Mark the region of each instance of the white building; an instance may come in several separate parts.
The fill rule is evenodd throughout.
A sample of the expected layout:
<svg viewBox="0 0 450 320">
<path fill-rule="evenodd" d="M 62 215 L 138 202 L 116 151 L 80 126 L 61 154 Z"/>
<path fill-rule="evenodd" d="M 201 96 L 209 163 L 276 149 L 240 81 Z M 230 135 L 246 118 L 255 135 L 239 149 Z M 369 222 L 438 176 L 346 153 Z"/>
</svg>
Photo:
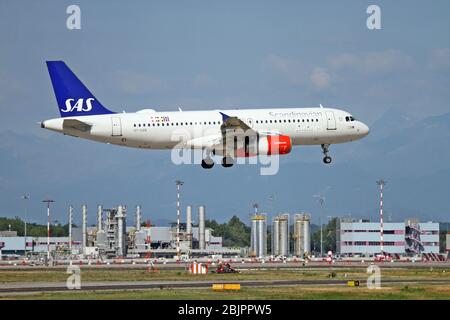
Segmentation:
<svg viewBox="0 0 450 320">
<path fill-rule="evenodd" d="M 341 255 L 352 256 L 358 255 L 365 256 L 372 256 L 381 253 L 380 226 L 380 222 L 371 222 L 367 220 L 357 220 L 341 219 L 337 228 L 337 253 Z M 400 223 L 388 223 L 383 224 L 383 248 L 384 252 L 392 254 L 405 254 L 407 245 L 406 232 L 406 225 L 404 222 Z M 418 223 L 420 231 L 420 237 L 421 253 L 439 253 L 439 223 L 429 222 L 424 223 Z"/>
</svg>

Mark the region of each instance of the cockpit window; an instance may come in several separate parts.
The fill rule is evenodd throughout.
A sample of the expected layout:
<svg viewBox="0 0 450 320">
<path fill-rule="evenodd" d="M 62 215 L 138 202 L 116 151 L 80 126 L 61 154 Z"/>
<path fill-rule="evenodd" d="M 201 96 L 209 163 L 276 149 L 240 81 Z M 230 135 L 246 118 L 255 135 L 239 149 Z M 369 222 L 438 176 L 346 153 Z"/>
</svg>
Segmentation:
<svg viewBox="0 0 450 320">
<path fill-rule="evenodd" d="M 355 118 L 352 116 L 350 116 L 350 121 L 355 121 Z"/>
<path fill-rule="evenodd" d="M 355 121 L 356 119 L 352 116 L 346 116 L 345 119 L 347 122 L 351 121 Z"/>
</svg>

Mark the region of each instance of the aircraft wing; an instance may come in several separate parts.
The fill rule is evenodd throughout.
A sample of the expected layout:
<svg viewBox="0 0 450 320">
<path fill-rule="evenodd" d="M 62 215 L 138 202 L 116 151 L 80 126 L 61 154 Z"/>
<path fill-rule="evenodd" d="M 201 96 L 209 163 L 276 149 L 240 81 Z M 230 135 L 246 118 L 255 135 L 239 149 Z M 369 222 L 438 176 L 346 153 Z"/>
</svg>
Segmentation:
<svg viewBox="0 0 450 320">
<path fill-rule="evenodd" d="M 78 120 L 74 119 L 64 119 L 63 124 L 63 129 L 73 129 L 85 132 L 90 130 L 92 126 L 92 124 Z"/>
<path fill-rule="evenodd" d="M 250 127 L 243 121 L 237 117 L 230 116 L 220 112 L 221 116 L 222 114 L 223 123 L 221 126 L 221 130 L 223 134 L 228 130 L 232 130 L 239 129 L 245 132 L 250 131 L 249 133 L 257 134 L 255 133 L 257 132 Z"/>
<path fill-rule="evenodd" d="M 212 134 L 214 135 L 201 136 L 203 137 L 196 138 L 186 141 L 183 147 L 188 148 L 201 149 L 203 148 L 212 149 L 214 146 L 219 145 L 222 143 L 222 136 L 219 134 Z"/>
</svg>

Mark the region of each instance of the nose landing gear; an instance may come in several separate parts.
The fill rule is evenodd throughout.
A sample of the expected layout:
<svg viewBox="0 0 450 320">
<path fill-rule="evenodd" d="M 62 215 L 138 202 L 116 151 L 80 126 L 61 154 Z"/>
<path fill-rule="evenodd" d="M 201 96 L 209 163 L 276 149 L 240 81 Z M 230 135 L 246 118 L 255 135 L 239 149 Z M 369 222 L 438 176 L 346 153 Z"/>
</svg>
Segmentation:
<svg viewBox="0 0 450 320">
<path fill-rule="evenodd" d="M 330 144 L 322 144 L 321 146 L 323 154 L 324 154 L 323 162 L 326 164 L 330 164 L 332 162 L 332 158 L 328 155 L 329 149 Z"/>
</svg>

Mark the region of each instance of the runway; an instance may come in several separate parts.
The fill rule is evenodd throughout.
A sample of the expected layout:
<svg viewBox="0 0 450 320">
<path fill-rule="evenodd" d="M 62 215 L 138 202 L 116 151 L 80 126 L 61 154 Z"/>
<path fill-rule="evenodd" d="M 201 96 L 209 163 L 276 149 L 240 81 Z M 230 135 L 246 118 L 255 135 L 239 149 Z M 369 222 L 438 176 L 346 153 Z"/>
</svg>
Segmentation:
<svg viewBox="0 0 450 320">
<path fill-rule="evenodd" d="M 160 289 L 195 288 L 211 288 L 213 284 L 238 283 L 243 287 L 268 287 L 291 286 L 303 286 L 307 287 L 314 286 L 347 286 L 347 280 L 338 280 L 328 279 L 326 280 L 251 280 L 229 281 L 134 281 L 89 282 L 83 282 L 80 290 L 70 290 L 66 287 L 66 283 L 59 282 L 55 283 L 44 283 L 40 282 L 32 283 L 20 283 L 4 284 L 0 285 L 0 292 L 7 295 L 27 293 L 71 291 L 127 290 Z M 382 286 L 392 284 L 450 284 L 450 279 L 394 279 L 382 281 Z M 347 279 L 350 280 L 359 280 L 361 286 L 365 286 L 366 279 Z"/>
</svg>

